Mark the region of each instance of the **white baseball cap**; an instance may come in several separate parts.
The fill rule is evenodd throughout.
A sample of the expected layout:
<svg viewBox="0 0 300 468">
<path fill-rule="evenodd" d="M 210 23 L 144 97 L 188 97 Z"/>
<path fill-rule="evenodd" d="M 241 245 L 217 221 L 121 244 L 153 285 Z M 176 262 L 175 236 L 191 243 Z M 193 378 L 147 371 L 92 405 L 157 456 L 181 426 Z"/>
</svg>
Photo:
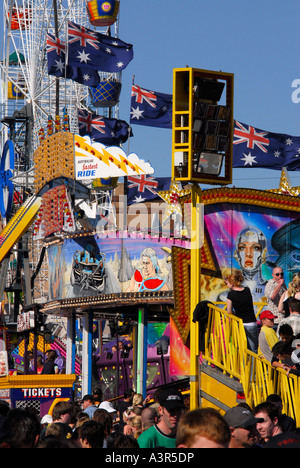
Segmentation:
<svg viewBox="0 0 300 468">
<path fill-rule="evenodd" d="M 110 413 L 116 412 L 117 410 L 113 407 L 111 402 L 107 401 L 105 401 L 103 402 L 99 405 L 100 410 L 101 409 L 103 409 Z"/>
<path fill-rule="evenodd" d="M 47 414 L 43 416 L 41 420 L 41 424 L 51 424 L 53 421 L 52 416 L 48 414 Z"/>
</svg>

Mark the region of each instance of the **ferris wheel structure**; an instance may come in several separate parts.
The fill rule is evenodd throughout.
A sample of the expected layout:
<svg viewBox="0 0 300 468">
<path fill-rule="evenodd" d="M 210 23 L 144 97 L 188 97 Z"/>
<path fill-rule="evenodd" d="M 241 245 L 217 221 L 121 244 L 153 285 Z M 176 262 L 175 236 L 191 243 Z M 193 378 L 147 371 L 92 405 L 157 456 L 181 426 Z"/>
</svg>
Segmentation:
<svg viewBox="0 0 300 468">
<path fill-rule="evenodd" d="M 8 140 L 14 143 L 14 162 L 11 171 L 13 175 L 14 195 L 20 194 L 20 204 L 25 197 L 32 193 L 34 169 L 33 154 L 48 131 L 55 131 L 63 126 L 66 119 L 70 133 L 78 133 L 78 109 L 94 110 L 97 104 L 90 88 L 69 79 L 57 78 L 48 74 L 47 61 L 47 34 L 58 36 L 61 41 L 67 42 L 68 28 L 68 20 L 87 28 L 100 30 L 102 34 L 118 37 L 118 16 L 111 24 L 103 26 L 96 21 L 91 22 L 90 4 L 100 0 L 3 0 L 3 30 L 0 67 L 0 151 L 2 152 Z M 118 117 L 118 100 L 111 106 L 100 105 L 103 116 Z M 121 73 L 111 73 L 99 72 L 100 80 L 121 82 Z M 39 263 L 40 249 L 35 246 L 33 253 L 33 267 Z M 38 286 L 41 293 L 41 301 L 45 299 L 42 286 Z M 0 275 L 0 294 L 1 292 L 1 273 Z"/>
<path fill-rule="evenodd" d="M 59 39 L 66 42 L 67 32 L 67 21 L 70 20 L 85 27 L 92 28 L 87 10 L 87 0 L 3 0 L 4 31 L 2 49 L 2 57 L 0 69 L 1 75 L 1 120 L 26 107 L 21 114 L 14 114 L 20 118 L 24 115 L 32 120 L 31 148 L 26 151 L 32 154 L 39 144 L 41 131 L 46 131 L 49 124 L 49 116 L 54 122 L 56 117 L 57 83 L 57 78 L 47 75 L 47 63 L 46 44 L 47 34 L 59 34 Z M 65 111 L 68 115 L 70 131 L 77 132 L 78 128 L 77 109 L 83 106 L 93 106 L 87 87 L 69 79 L 59 79 L 59 108 L 60 116 L 62 120 Z M 1 146 L 3 146 L 9 135 L 9 126 L 4 125 L 1 130 Z M 112 35 L 118 36 L 118 19 L 114 24 L 114 31 Z M 100 73 L 106 79 L 111 79 L 108 73 Z M 27 155 L 30 167 L 31 157 Z M 120 81 L 120 73 L 115 78 Z M 113 112 L 117 112 L 116 105 Z M 104 113 L 109 110 L 104 108 Z"/>
</svg>

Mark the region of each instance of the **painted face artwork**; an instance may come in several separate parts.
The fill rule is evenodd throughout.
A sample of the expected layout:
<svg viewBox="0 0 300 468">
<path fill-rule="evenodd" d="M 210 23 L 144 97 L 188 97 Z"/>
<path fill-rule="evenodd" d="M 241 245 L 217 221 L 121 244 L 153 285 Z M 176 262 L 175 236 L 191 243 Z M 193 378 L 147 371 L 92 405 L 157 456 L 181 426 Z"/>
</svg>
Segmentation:
<svg viewBox="0 0 300 468">
<path fill-rule="evenodd" d="M 266 252 L 266 240 L 265 236 L 262 231 L 256 228 L 251 226 L 246 226 L 238 235 L 236 241 L 236 256 L 239 264 L 245 277 L 251 279 L 260 272 L 264 259 Z"/>
</svg>

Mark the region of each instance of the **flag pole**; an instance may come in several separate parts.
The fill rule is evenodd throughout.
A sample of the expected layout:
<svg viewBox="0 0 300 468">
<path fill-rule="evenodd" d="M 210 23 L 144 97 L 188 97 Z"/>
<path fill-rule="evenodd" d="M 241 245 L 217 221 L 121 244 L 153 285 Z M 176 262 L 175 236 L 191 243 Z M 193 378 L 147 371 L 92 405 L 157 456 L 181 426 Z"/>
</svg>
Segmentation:
<svg viewBox="0 0 300 468">
<path fill-rule="evenodd" d="M 123 213 L 123 229 L 127 231 L 127 206 L 128 186 L 128 177 L 124 175 L 124 181 L 123 200 L 123 206 L 124 204 Z M 129 123 L 128 131 L 128 140 L 127 155 L 129 155 L 130 142 L 131 128 L 130 124 Z M 134 83 L 135 75 L 133 75 L 132 84 L 133 85 Z M 130 112 L 129 114 L 129 121 L 130 123 Z M 131 96 L 131 89 L 130 91 L 130 98 Z"/>
<path fill-rule="evenodd" d="M 55 120 L 58 118 L 59 114 L 59 102 L 60 98 L 59 93 L 60 91 L 59 86 L 60 86 L 58 77 L 55 78 L 56 88 L 56 96 L 55 105 L 56 109 L 55 111 L 56 113 Z M 53 0 L 54 20 L 55 31 L 55 35 L 58 39 L 58 19 L 57 4 L 57 0 Z"/>
<path fill-rule="evenodd" d="M 131 131 L 130 120 L 130 111 L 129 113 L 129 120 L 128 137 L 128 144 L 127 155 L 129 154 L 130 138 Z M 130 91 L 130 110 L 131 108 L 131 98 L 132 88 Z M 132 87 L 134 84 L 135 74 L 134 76 L 133 74 L 132 83 Z"/>
<path fill-rule="evenodd" d="M 123 201 L 124 199 L 123 219 L 123 225 L 125 230 L 127 230 L 127 206 L 128 186 L 128 177 L 126 176 L 124 176 L 124 194 Z M 129 155 L 130 141 L 131 130 L 130 121 L 130 111 L 129 113 L 129 118 L 128 137 L 128 142 L 127 155 Z M 133 87 L 135 76 L 136 75 L 133 75 L 132 81 L 132 85 Z M 131 91 L 133 90 L 130 90 L 130 103 L 131 101 Z"/>
</svg>

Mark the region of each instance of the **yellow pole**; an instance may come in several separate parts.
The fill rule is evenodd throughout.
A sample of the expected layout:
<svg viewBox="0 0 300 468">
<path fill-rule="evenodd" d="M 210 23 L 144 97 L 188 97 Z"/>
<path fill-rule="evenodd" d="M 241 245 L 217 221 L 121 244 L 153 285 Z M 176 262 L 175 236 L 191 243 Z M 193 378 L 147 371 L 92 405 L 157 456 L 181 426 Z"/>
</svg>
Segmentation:
<svg viewBox="0 0 300 468">
<path fill-rule="evenodd" d="M 192 189 L 191 223 L 191 268 L 190 303 L 190 410 L 196 409 L 200 406 L 199 389 L 199 329 L 198 322 L 194 323 L 193 320 L 193 312 L 200 299 L 201 258 L 201 189 L 195 184 L 193 184 Z"/>
</svg>

